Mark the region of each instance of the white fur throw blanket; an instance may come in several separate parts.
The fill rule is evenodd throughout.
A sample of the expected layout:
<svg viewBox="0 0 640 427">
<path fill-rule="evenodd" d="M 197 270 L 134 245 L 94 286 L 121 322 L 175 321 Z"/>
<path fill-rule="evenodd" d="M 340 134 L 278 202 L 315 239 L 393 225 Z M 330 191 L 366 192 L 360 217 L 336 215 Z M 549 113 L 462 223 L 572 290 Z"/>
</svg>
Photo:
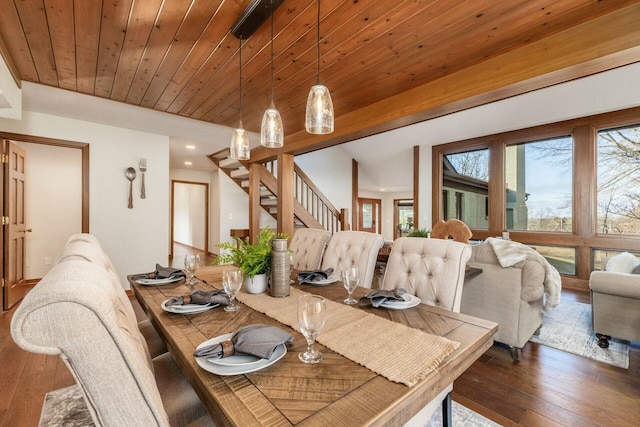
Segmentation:
<svg viewBox="0 0 640 427">
<path fill-rule="evenodd" d="M 558 272 L 540 253 L 524 244 L 508 240 L 493 238 L 487 238 L 485 241 L 491 245 L 495 253 L 500 264 L 503 268 L 510 267 L 520 262 L 527 260 L 536 261 L 543 265 L 545 272 L 545 278 L 543 283 L 545 291 L 544 311 L 549 311 L 560 303 L 561 285 L 561 279 Z"/>
</svg>

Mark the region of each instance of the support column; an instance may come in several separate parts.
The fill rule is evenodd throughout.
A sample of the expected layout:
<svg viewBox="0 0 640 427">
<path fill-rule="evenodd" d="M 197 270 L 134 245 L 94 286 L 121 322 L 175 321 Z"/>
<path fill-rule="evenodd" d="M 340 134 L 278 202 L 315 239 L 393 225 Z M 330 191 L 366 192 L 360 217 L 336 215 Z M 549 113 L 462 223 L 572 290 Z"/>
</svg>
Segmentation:
<svg viewBox="0 0 640 427">
<path fill-rule="evenodd" d="M 286 154 L 281 151 L 278 155 L 277 160 L 277 187 L 278 191 L 277 204 L 277 232 L 287 234 L 293 237 L 294 231 L 294 196 L 293 192 L 294 162 L 294 156 L 291 154 Z"/>
</svg>

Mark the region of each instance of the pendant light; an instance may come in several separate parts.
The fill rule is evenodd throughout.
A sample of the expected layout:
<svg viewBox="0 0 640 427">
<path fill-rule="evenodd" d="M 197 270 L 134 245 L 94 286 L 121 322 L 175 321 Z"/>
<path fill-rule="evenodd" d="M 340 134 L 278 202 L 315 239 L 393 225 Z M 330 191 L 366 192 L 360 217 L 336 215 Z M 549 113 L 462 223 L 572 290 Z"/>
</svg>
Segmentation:
<svg viewBox="0 0 640 427">
<path fill-rule="evenodd" d="M 334 112 L 330 93 L 327 87 L 321 84 L 320 71 L 320 0 L 317 0 L 317 59 L 317 82 L 311 89 L 308 96 L 306 108 L 306 132 L 313 134 L 328 134 L 334 132 Z"/>
<path fill-rule="evenodd" d="M 271 84 L 271 101 L 270 106 L 265 112 L 263 116 L 261 128 L 261 145 L 270 148 L 279 148 L 283 146 L 284 132 L 282 120 L 280 114 L 274 104 L 274 80 L 273 49 L 273 1 L 271 1 Z"/>
<path fill-rule="evenodd" d="M 242 37 L 240 37 L 239 54 L 239 90 L 240 94 L 239 111 L 239 126 L 233 132 L 231 140 L 230 155 L 231 159 L 245 160 L 249 160 L 250 156 L 250 145 L 248 136 L 243 127 L 242 120 L 242 57 L 241 53 L 242 49 Z"/>
</svg>

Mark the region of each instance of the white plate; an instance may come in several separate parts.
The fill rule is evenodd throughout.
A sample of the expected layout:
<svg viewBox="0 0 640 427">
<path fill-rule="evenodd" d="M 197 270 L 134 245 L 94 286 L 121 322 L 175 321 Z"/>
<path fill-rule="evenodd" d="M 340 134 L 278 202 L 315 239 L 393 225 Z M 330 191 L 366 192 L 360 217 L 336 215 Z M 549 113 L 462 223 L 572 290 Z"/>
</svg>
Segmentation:
<svg viewBox="0 0 640 427">
<path fill-rule="evenodd" d="M 304 281 L 301 283 L 305 284 L 309 284 L 315 286 L 325 286 L 336 282 L 340 280 L 340 278 L 331 276 L 326 279 L 318 279 L 311 281 Z"/>
<path fill-rule="evenodd" d="M 259 359 L 254 363 L 248 363 L 233 365 L 227 365 L 215 363 L 210 359 L 202 357 L 195 358 L 198 365 L 202 368 L 211 373 L 223 376 L 244 374 L 260 370 L 269 366 L 276 362 L 286 355 L 287 349 L 285 344 L 279 344 L 276 348 L 270 359 Z M 206 341 L 198 345 L 197 349 L 231 339 L 234 333 L 229 333 Z M 230 359 L 236 356 L 231 356 L 224 359 Z M 216 363 L 220 360 L 215 359 Z"/>
<path fill-rule="evenodd" d="M 176 277 L 172 278 L 152 279 L 145 279 L 143 278 L 134 280 L 138 283 L 143 285 L 147 285 L 154 286 L 167 284 L 172 283 L 179 281 L 183 279 L 182 277 Z"/>
<path fill-rule="evenodd" d="M 170 300 L 168 299 L 161 304 L 162 309 L 167 312 L 179 314 L 196 314 L 204 312 L 209 310 L 218 306 L 220 304 L 208 305 L 190 304 L 174 306 L 167 306 L 166 303 Z"/>
<path fill-rule="evenodd" d="M 418 297 L 404 293 L 403 298 L 406 300 L 402 301 L 395 301 L 397 300 L 386 301 L 379 306 L 389 309 L 401 310 L 414 307 L 418 305 L 422 301 Z"/>
</svg>

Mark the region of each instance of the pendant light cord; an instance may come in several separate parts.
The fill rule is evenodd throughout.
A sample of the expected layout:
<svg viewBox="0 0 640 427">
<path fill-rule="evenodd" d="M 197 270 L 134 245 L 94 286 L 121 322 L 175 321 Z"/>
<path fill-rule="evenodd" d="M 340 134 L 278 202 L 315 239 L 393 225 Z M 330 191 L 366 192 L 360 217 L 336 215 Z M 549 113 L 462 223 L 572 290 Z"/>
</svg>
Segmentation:
<svg viewBox="0 0 640 427">
<path fill-rule="evenodd" d="M 274 39 L 273 32 L 274 34 L 273 27 L 274 29 L 273 4 L 273 0 L 270 1 L 271 15 L 271 104 L 273 107 L 274 103 L 274 63 L 273 58 L 274 54 L 273 43 Z"/>
<path fill-rule="evenodd" d="M 240 119 L 240 125 L 242 128 L 242 113 L 243 109 L 242 88 L 242 35 L 239 40 L 240 41 L 239 46 L 239 77 L 240 81 L 239 84 L 240 100 L 239 105 L 240 109 L 239 113 Z"/>
<path fill-rule="evenodd" d="M 317 0 L 317 84 L 319 85 L 321 84 L 320 73 L 320 0 Z"/>
</svg>

